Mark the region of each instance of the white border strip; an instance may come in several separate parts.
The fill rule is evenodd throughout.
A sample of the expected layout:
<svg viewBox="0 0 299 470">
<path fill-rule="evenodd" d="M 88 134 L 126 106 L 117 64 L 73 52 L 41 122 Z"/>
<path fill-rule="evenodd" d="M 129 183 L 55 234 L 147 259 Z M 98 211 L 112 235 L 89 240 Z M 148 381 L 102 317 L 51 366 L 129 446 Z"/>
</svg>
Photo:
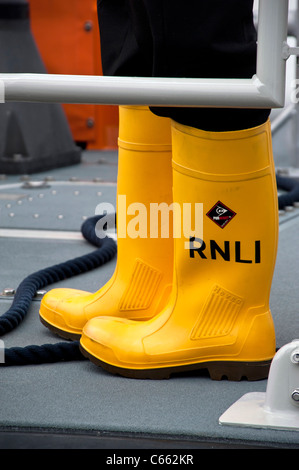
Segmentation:
<svg viewBox="0 0 299 470">
<path fill-rule="evenodd" d="M 34 230 L 26 229 L 4 229 L 0 229 L 0 238 L 10 238 L 33 239 L 46 239 L 55 240 L 74 241 L 82 240 L 86 241 L 81 232 L 69 231 Z M 117 235 L 112 231 L 107 231 L 107 236 L 117 242 Z"/>
<path fill-rule="evenodd" d="M 0 238 L 11 238 L 34 239 L 41 239 L 64 240 L 84 240 L 84 238 L 80 232 L 62 231 L 41 230 L 13 229 L 0 229 Z"/>
<path fill-rule="evenodd" d="M 0 80 L 0 103 L 5 103 L 5 87 L 4 80 Z"/>
</svg>

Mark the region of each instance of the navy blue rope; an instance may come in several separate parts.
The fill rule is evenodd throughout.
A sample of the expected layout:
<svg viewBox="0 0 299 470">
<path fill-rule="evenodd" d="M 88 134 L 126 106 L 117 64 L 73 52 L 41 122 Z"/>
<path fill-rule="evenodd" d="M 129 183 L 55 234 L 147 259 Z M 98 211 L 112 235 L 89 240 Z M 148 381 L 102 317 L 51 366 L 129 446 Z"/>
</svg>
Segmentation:
<svg viewBox="0 0 299 470">
<path fill-rule="evenodd" d="M 95 232 L 95 225 L 102 216 L 96 216 L 88 219 L 84 222 L 81 228 L 81 232 L 85 239 L 93 245 L 98 247 L 98 249 L 88 254 L 73 259 L 38 271 L 30 275 L 23 280 L 18 287 L 11 306 L 7 312 L 0 317 L 0 336 L 7 334 L 17 327 L 24 319 L 29 309 L 31 303 L 37 291 L 53 283 L 87 272 L 104 265 L 114 257 L 117 251 L 116 244 L 110 237 L 98 238 Z M 0 366 L 5 366 L 46 363 L 84 359 L 79 350 L 79 341 L 74 341 L 38 346 L 29 346 L 22 348 L 13 348 L 5 349 L 5 362 Z"/>
<path fill-rule="evenodd" d="M 20 365 L 34 365 L 50 363 L 85 360 L 84 356 L 80 353 L 79 346 L 79 341 L 75 341 L 73 342 L 62 342 L 54 344 L 45 344 L 41 346 L 33 345 L 21 348 L 22 347 L 16 347 L 5 349 L 4 353 L 5 355 L 5 363 L 1 365 L 6 367 Z"/>
</svg>

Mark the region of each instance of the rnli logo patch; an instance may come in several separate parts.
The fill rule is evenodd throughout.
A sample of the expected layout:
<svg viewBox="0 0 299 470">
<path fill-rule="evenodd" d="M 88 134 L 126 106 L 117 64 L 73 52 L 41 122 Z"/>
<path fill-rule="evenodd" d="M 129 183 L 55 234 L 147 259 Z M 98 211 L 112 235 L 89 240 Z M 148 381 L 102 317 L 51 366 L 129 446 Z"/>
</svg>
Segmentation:
<svg viewBox="0 0 299 470">
<path fill-rule="evenodd" d="M 227 226 L 227 225 L 236 215 L 236 213 L 230 209 L 220 201 L 218 201 L 210 210 L 206 215 L 217 225 L 222 229 Z"/>
</svg>

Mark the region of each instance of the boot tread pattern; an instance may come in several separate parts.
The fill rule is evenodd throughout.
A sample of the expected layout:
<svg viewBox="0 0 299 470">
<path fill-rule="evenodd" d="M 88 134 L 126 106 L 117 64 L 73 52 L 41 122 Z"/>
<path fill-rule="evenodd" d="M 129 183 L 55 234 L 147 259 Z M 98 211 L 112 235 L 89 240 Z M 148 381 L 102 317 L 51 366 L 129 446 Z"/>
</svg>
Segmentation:
<svg viewBox="0 0 299 470">
<path fill-rule="evenodd" d="M 191 334 L 191 339 L 194 340 L 202 338 L 221 336 L 228 335 L 233 327 L 243 304 L 243 299 L 218 286 L 215 286 L 210 294 L 204 307 L 195 325 Z"/>
<path fill-rule="evenodd" d="M 120 302 L 119 309 L 121 311 L 146 309 L 150 307 L 162 277 L 161 272 L 146 264 L 142 260 L 137 260 L 132 275 L 131 281 Z"/>
</svg>

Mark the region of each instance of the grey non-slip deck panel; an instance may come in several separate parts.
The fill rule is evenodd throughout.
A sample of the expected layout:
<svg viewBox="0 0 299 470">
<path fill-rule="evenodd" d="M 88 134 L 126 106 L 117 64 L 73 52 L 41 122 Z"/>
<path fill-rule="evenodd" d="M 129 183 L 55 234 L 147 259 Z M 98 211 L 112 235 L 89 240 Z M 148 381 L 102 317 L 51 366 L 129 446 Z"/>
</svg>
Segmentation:
<svg viewBox="0 0 299 470">
<path fill-rule="evenodd" d="M 78 439 L 88 447 L 149 446 L 177 448 L 184 445 L 192 447 L 299 447 L 299 433 L 293 431 L 263 430 L 247 428 L 220 426 L 218 420 L 222 413 L 245 393 L 266 390 L 267 381 L 251 382 L 215 382 L 203 374 L 187 374 L 160 381 L 128 379 L 108 374 L 88 361 L 0 368 L 0 448 L 35 446 L 46 447 L 50 445 L 80 446 Z M 0 230 L 8 228 L 80 232 L 82 216 L 92 216 L 98 200 L 96 194 L 101 191 L 108 202 L 115 200 L 117 161 L 115 153 L 99 154 L 86 152 L 80 165 L 34 176 L 33 180 L 41 180 L 46 176 L 53 176 L 57 184 L 42 192 L 44 196 L 39 199 L 37 190 L 31 191 L 35 206 L 33 212 L 29 203 L 17 205 L 18 198 L 0 200 Z M 271 304 L 277 335 L 277 345 L 282 346 L 299 336 L 298 293 L 297 282 L 299 250 L 299 209 L 294 209 L 292 215 L 281 218 L 279 248 L 271 298 Z M 6 235 L 0 238 L 0 291 L 7 287 L 15 288 L 29 274 L 43 268 L 91 251 L 93 247 L 81 238 L 55 240 L 15 236 Z M 55 343 L 62 340 L 51 333 L 41 324 L 38 317 L 39 301 L 34 300 L 27 315 L 17 329 L 1 338 L 7 348 L 35 344 Z M 71 287 L 95 291 L 108 280 L 113 272 L 115 264 L 115 259 L 103 267 L 89 273 L 49 286 L 47 290 L 58 286 Z M 0 183 L 0 194 L 22 194 L 25 190 L 19 187 L 8 189 L 8 185 L 15 184 L 20 185 L 20 177 L 10 177 Z M 0 315 L 10 307 L 11 299 L 0 298 Z M 94 181 L 96 175 L 105 181 L 113 184 L 100 188 L 100 181 Z M 41 213 L 39 218 L 32 217 L 32 213 Z M 55 219 L 58 214 L 64 214 L 65 218 Z M 56 195 L 50 194 L 54 187 L 57 191 Z M 8 210 L 15 213 L 14 217 L 9 216 Z M 43 439 L 51 435 L 54 441 Z M 66 188 L 62 195 L 57 189 Z M 82 196 L 81 203 L 74 203 Z M 48 218 L 42 217 L 46 210 Z M 75 196 L 74 191 L 82 191 Z"/>
</svg>

